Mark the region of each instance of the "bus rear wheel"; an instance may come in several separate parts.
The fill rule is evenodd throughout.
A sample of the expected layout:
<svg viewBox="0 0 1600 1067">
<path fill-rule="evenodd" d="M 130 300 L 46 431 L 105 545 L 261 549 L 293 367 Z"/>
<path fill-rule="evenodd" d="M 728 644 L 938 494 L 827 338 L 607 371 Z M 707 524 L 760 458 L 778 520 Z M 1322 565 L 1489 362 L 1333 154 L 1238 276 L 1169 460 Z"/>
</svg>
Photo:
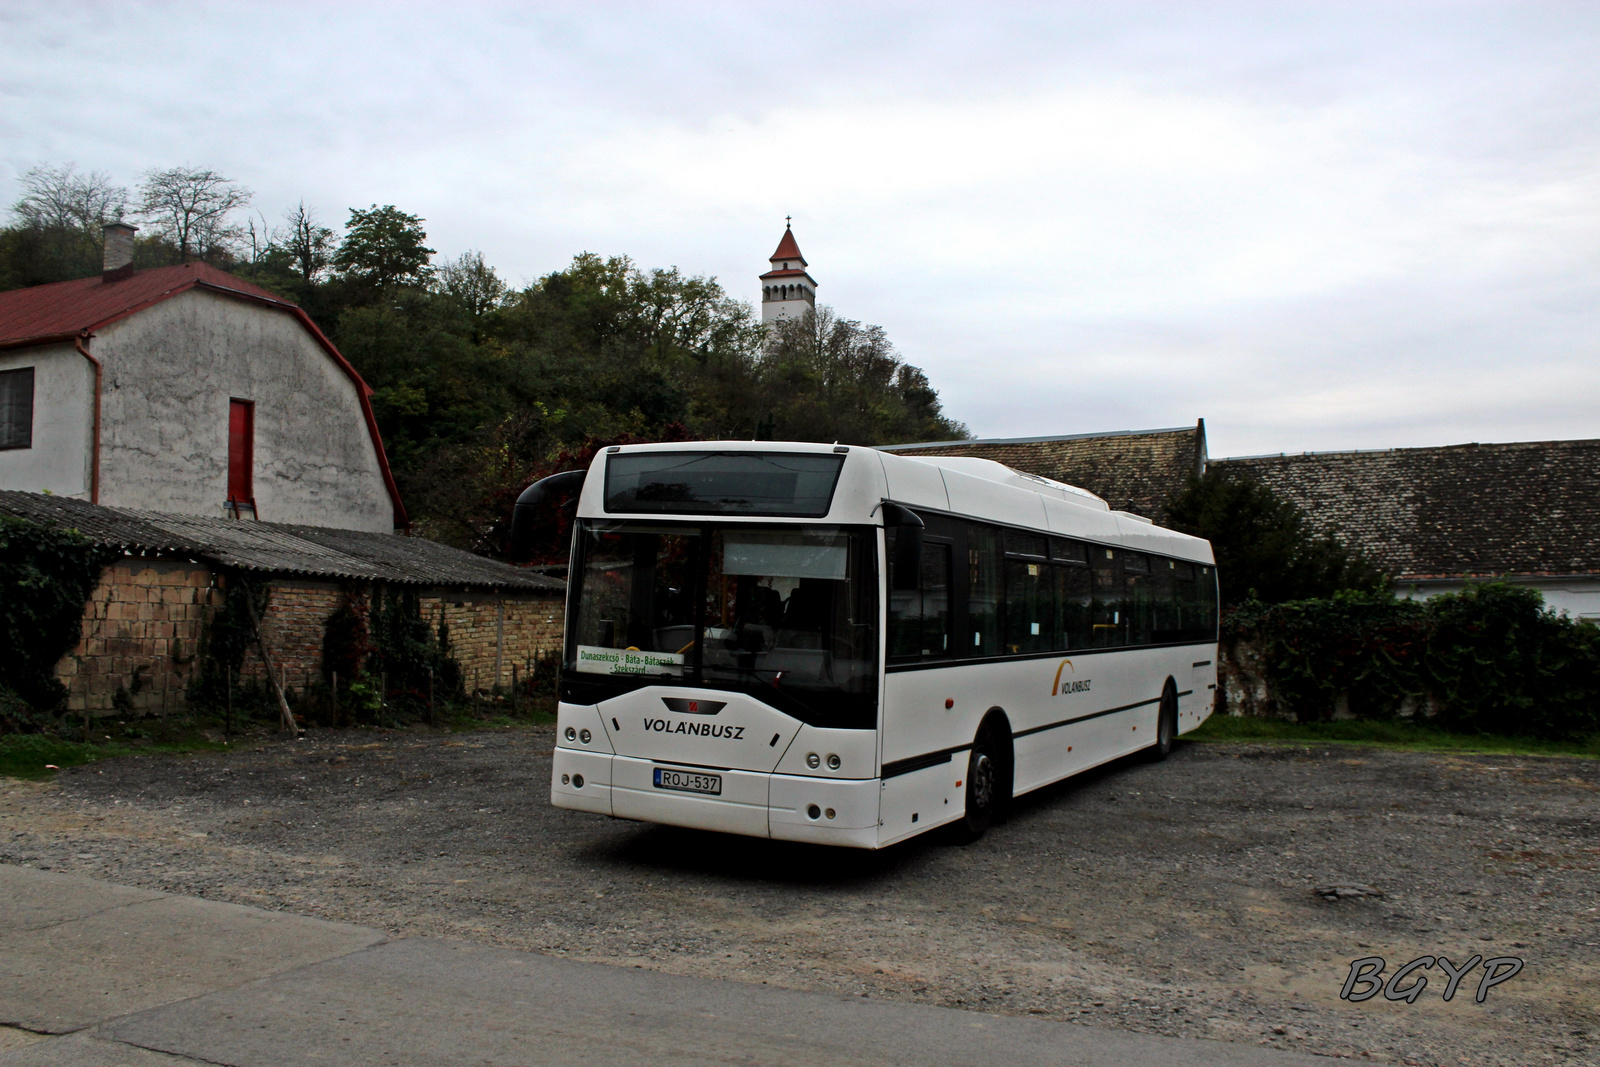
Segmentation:
<svg viewBox="0 0 1600 1067">
<path fill-rule="evenodd" d="M 1174 683 L 1169 679 L 1163 692 L 1160 705 L 1155 743 L 1147 750 L 1148 758 L 1153 762 L 1164 760 L 1172 750 L 1177 731 L 1178 699 Z"/>
</svg>

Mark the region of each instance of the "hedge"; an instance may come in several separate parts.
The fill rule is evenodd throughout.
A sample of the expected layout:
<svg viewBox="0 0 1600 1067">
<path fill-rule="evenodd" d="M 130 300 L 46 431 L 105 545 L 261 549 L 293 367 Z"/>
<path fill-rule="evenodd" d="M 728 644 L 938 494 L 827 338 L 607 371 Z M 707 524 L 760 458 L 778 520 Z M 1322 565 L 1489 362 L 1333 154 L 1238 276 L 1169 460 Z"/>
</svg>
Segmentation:
<svg viewBox="0 0 1600 1067">
<path fill-rule="evenodd" d="M 1503 583 L 1485 583 L 1425 601 L 1401 600 L 1388 593 L 1344 592 L 1333 597 L 1268 605 L 1250 600 L 1224 617 L 1222 642 L 1237 666 L 1242 643 L 1253 647 L 1276 712 L 1300 722 L 1328 721 L 1341 709 L 1354 718 L 1381 720 L 1413 715 L 1449 729 L 1561 739 L 1585 737 L 1600 729 L 1600 627 L 1546 610 L 1539 591 Z"/>
</svg>

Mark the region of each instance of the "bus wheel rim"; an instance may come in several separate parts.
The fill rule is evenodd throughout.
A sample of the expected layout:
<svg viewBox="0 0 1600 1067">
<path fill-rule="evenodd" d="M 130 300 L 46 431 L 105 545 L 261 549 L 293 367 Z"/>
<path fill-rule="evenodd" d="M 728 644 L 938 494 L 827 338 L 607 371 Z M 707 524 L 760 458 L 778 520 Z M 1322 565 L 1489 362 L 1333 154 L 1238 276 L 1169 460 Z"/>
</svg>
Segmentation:
<svg viewBox="0 0 1600 1067">
<path fill-rule="evenodd" d="M 972 770 L 971 781 L 974 805 L 980 809 L 988 807 L 991 800 L 993 788 L 993 764 L 988 754 L 980 752 Z"/>
</svg>

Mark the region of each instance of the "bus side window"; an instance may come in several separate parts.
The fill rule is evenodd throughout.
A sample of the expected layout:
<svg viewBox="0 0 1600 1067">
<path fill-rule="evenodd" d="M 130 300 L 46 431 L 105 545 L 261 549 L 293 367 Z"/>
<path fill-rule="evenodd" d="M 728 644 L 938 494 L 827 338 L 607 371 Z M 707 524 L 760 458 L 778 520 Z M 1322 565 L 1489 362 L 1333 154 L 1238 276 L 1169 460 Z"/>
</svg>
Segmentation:
<svg viewBox="0 0 1600 1067">
<path fill-rule="evenodd" d="M 1141 553 L 1124 552 L 1122 556 L 1124 589 L 1122 602 L 1124 643 L 1131 645 L 1151 644 L 1154 615 L 1159 594 L 1154 582 L 1154 571 L 1151 558 Z"/>
<path fill-rule="evenodd" d="M 925 657 L 940 657 L 950 652 L 951 600 L 950 590 L 951 546 L 947 543 L 924 541 L 919 585 L 922 605 L 920 656 Z"/>
<path fill-rule="evenodd" d="M 1114 647 L 1124 644 L 1123 632 L 1125 624 L 1122 610 L 1123 590 L 1121 569 L 1114 550 L 1091 545 L 1092 599 L 1090 614 L 1091 647 Z"/>
<path fill-rule="evenodd" d="M 1008 558 L 1005 562 L 1006 592 L 1004 653 L 1019 654 L 1050 650 L 1055 647 L 1056 614 L 1053 569 L 1049 564 Z"/>
<path fill-rule="evenodd" d="M 967 594 L 967 631 L 958 642 L 961 656 L 992 656 L 1001 654 L 999 626 L 1001 549 L 999 530 L 970 523 L 967 527 L 968 571 Z"/>
<path fill-rule="evenodd" d="M 1168 560 L 1164 564 L 1171 574 L 1171 585 L 1158 632 L 1158 640 L 1169 641 L 1184 641 L 1191 640 L 1198 614 L 1196 602 L 1195 568 L 1192 563 Z"/>
<path fill-rule="evenodd" d="M 917 587 L 913 589 L 889 590 L 888 621 L 888 654 L 891 659 L 911 659 L 943 656 L 949 653 L 951 546 L 947 543 L 925 540 L 922 549 Z M 887 558 L 892 560 L 897 529 L 886 530 Z"/>
<path fill-rule="evenodd" d="M 1054 649 L 1061 650 L 1088 648 L 1093 644 L 1091 572 L 1087 566 L 1059 565 L 1052 568 L 1056 592 L 1057 623 L 1054 632 Z"/>
<path fill-rule="evenodd" d="M 1212 642 L 1217 639 L 1218 621 L 1218 596 L 1217 575 L 1214 567 L 1202 566 L 1197 568 L 1198 574 L 1196 583 L 1198 590 L 1198 619 L 1195 639 Z"/>
</svg>

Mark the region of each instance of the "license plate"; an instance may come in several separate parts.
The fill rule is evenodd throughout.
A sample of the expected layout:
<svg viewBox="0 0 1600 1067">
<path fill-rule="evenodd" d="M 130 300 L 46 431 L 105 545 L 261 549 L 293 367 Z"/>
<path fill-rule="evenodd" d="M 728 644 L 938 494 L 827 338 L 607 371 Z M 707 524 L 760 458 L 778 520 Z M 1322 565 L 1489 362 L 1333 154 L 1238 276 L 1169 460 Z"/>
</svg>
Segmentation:
<svg viewBox="0 0 1600 1067">
<path fill-rule="evenodd" d="M 654 787 L 661 789 L 715 795 L 720 795 L 722 787 L 721 775 L 681 771 L 657 767 L 654 771 Z"/>
</svg>

